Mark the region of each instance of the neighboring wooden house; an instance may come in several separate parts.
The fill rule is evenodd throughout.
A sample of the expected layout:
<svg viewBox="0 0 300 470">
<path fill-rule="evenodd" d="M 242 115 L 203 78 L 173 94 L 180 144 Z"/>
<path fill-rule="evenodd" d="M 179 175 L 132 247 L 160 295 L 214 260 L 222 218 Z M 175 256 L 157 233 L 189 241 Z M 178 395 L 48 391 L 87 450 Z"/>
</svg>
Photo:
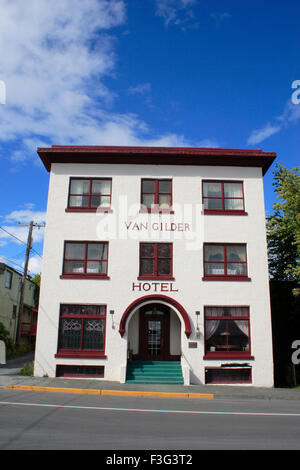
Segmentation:
<svg viewBox="0 0 300 470">
<path fill-rule="evenodd" d="M 18 315 L 20 298 L 20 285 L 22 277 L 22 274 L 4 263 L 0 263 L 0 321 L 9 332 L 11 338 L 15 343 L 16 339 Z M 28 278 L 25 283 L 24 304 L 23 313 L 20 324 L 20 336 L 22 340 L 33 342 L 35 341 L 37 320 L 37 303 L 39 287 L 32 281 Z"/>
</svg>

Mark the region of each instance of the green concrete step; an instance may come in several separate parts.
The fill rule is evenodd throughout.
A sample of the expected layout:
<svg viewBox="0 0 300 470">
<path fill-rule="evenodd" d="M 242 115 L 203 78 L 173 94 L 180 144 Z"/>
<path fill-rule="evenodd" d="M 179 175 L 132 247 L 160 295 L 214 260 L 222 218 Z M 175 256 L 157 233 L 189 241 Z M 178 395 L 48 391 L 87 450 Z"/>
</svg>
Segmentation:
<svg viewBox="0 0 300 470">
<path fill-rule="evenodd" d="M 183 379 L 182 374 L 181 365 L 179 361 L 128 361 L 127 368 L 126 383 L 170 384 L 174 383 L 179 384 L 183 384 Z"/>
</svg>

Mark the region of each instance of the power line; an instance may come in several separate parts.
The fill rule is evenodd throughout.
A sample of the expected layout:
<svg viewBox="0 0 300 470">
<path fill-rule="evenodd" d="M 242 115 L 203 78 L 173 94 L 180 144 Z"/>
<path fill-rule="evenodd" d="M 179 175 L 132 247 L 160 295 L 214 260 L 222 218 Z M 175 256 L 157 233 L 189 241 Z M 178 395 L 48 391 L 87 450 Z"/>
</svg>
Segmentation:
<svg viewBox="0 0 300 470">
<path fill-rule="evenodd" d="M 26 242 L 25 242 L 14 235 L 10 233 L 2 227 L 0 225 L 0 229 L 1 229 L 9 235 L 13 237 L 22 243 L 26 245 Z"/>
<path fill-rule="evenodd" d="M 0 255 L 0 258 L 2 258 L 12 263 L 13 265 L 18 267 L 18 269 L 19 267 L 22 272 L 24 268 L 18 264 L 12 259 L 6 257 L 2 255 Z M 30 273 L 34 275 L 34 273 L 28 270 Z"/>
<path fill-rule="evenodd" d="M 17 240 L 25 245 L 27 245 L 27 243 L 20 239 L 16 236 L 12 234 L 2 227 L 0 225 L 0 229 L 1 229 L 9 235 L 16 239 Z M 42 258 L 42 256 L 33 248 L 31 248 L 38 256 Z M 46 225 L 41 225 L 35 224 L 33 225 L 39 227 L 37 228 L 43 227 Z M 24 224 L 19 224 L 22 225 Z M 25 226 L 27 226 L 26 224 Z"/>
</svg>

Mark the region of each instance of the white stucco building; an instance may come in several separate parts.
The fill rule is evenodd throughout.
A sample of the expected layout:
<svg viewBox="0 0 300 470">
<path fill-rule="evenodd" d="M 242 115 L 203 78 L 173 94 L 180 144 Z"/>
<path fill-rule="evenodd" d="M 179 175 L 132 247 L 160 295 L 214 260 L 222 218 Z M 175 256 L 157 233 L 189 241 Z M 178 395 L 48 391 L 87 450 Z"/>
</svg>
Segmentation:
<svg viewBox="0 0 300 470">
<path fill-rule="evenodd" d="M 86 377 L 110 381 L 141 383 L 233 384 L 268 387 L 273 386 L 273 361 L 263 183 L 263 176 L 275 159 L 275 154 L 254 150 L 177 148 L 51 146 L 37 151 L 50 175 L 36 346 L 35 375 Z"/>
</svg>

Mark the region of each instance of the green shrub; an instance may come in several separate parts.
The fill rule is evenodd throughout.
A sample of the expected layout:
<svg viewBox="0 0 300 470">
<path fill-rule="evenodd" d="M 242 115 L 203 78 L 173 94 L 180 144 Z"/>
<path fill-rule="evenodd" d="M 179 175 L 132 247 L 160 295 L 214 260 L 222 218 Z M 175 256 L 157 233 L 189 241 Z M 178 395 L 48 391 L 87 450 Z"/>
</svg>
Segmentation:
<svg viewBox="0 0 300 470">
<path fill-rule="evenodd" d="M 18 375 L 27 376 L 33 376 L 34 364 L 34 362 L 30 363 L 25 363 L 23 367 L 18 373 Z"/>
</svg>

